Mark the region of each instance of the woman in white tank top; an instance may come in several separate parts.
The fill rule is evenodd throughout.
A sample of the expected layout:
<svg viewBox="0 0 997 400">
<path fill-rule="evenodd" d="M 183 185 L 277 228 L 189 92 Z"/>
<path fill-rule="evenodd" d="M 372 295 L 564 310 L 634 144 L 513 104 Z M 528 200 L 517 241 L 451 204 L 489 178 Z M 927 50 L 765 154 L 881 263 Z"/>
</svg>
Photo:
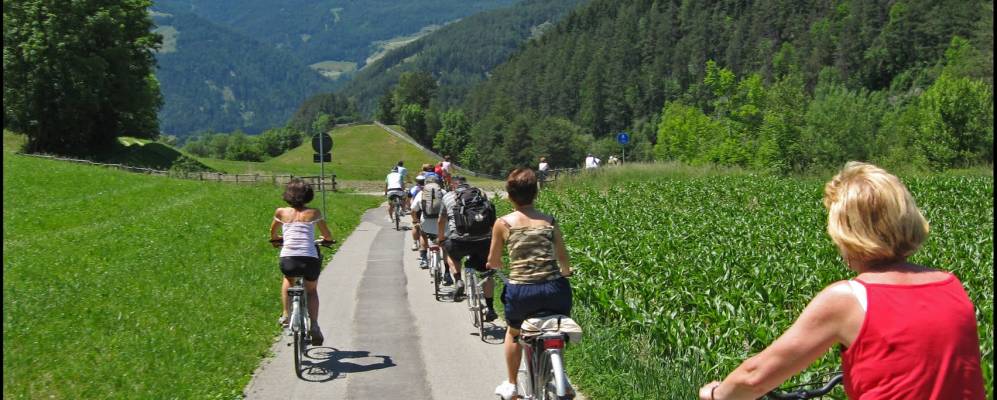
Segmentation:
<svg viewBox="0 0 997 400">
<path fill-rule="evenodd" d="M 316 224 L 321 232 L 321 239 L 325 242 L 332 242 L 332 235 L 319 209 L 305 207 L 314 198 L 314 192 L 310 184 L 299 179 L 292 179 L 287 185 L 283 198 L 291 207 L 276 208 L 270 228 L 271 241 L 276 248 L 282 245 L 280 256 L 280 267 L 284 277 L 282 281 L 281 296 L 283 308 L 279 322 L 282 326 L 287 324 L 289 312 L 287 289 L 293 284 L 292 279 L 300 276 L 304 277 L 304 284 L 308 297 L 308 309 L 312 322 L 312 346 L 320 346 L 324 340 L 318 325 L 319 300 L 317 292 L 317 281 L 321 268 L 321 260 L 314 242 L 314 233 Z M 281 236 L 277 235 L 277 228 L 281 227 Z"/>
</svg>

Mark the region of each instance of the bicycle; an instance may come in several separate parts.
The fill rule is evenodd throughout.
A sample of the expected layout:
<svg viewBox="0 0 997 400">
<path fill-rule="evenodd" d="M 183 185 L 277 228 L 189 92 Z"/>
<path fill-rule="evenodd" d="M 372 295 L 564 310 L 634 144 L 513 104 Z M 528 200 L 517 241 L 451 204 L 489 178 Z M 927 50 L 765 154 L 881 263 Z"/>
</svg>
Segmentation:
<svg viewBox="0 0 997 400">
<path fill-rule="evenodd" d="M 484 284 L 497 272 L 494 270 L 483 272 L 479 275 L 474 269 L 465 267 L 464 272 L 465 285 L 467 289 L 466 299 L 471 317 L 472 325 L 479 330 L 479 338 L 485 342 L 484 322 L 488 309 L 487 304 L 484 299 Z"/>
<path fill-rule="evenodd" d="M 441 247 L 434 241 L 436 240 L 435 235 L 427 234 L 426 233 L 428 245 L 428 261 L 430 274 L 432 278 L 434 286 L 434 297 L 438 302 L 442 296 L 441 285 L 443 279 L 445 264 L 443 258 Z"/>
<path fill-rule="evenodd" d="M 518 341 L 522 344 L 523 354 L 518 372 L 517 385 L 517 392 L 522 400 L 567 400 L 575 398 L 575 391 L 566 373 L 563 352 L 565 344 L 569 342 L 569 335 L 557 329 L 552 331 L 546 331 L 533 335 L 527 336 L 521 331 Z M 556 313 L 542 311 L 530 316 L 527 321 L 534 319 L 548 317 L 557 319 L 559 326 L 561 320 L 570 318 Z M 492 270 L 504 281 L 508 285 L 508 278 L 496 270 Z"/>
<path fill-rule="evenodd" d="M 823 385 L 815 389 L 809 390 L 801 389 L 793 391 L 783 391 L 778 389 L 770 392 L 766 395 L 766 399 L 793 400 L 801 400 L 818 398 L 827 394 L 832 391 L 835 387 L 843 381 L 843 375 L 840 371 L 826 376 L 830 376 L 830 378 L 826 383 L 822 382 L 813 382 L 789 387 L 785 389 L 794 389 L 815 386 L 819 384 Z"/>
<path fill-rule="evenodd" d="M 293 360 L 293 364 L 296 376 L 303 379 L 301 365 L 307 350 L 307 344 L 311 342 L 311 319 L 308 310 L 308 301 L 304 284 L 304 276 L 295 277 L 293 285 L 287 289 L 287 292 L 291 306 L 291 311 L 289 321 L 289 329 L 293 338 L 294 355 Z M 316 250 L 320 246 L 330 248 L 335 241 L 329 241 L 315 240 Z M 270 241 L 282 245 L 282 240 L 279 239 Z M 322 259 L 321 252 L 319 252 L 319 258 Z"/>
<path fill-rule="evenodd" d="M 395 225 L 395 231 L 400 230 L 400 224 L 402 211 L 402 207 L 401 198 L 398 196 L 392 196 L 390 201 L 394 210 L 393 221 Z"/>
</svg>

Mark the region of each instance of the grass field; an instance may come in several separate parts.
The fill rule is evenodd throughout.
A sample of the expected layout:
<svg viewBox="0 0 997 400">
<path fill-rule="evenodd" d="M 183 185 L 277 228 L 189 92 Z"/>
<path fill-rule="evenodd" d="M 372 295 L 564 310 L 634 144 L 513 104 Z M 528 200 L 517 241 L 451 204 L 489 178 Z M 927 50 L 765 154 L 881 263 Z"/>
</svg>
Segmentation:
<svg viewBox="0 0 997 400">
<path fill-rule="evenodd" d="M 383 182 L 388 172 L 399 160 L 403 160 L 411 178 L 418 174 L 418 170 L 423 163 L 434 164 L 439 161 L 418 148 L 392 135 L 375 125 L 356 125 L 334 129 L 331 134 L 334 144 L 331 163 L 326 163 L 326 174 L 336 174 L 338 181 L 356 181 Z M 313 151 L 309 142 L 282 155 L 261 163 L 198 158 L 201 162 L 214 169 L 230 173 L 291 174 L 302 176 L 319 175 L 319 164 L 313 162 Z M 501 186 L 500 182 L 481 178 L 469 177 L 473 184 L 494 189 Z"/>
<path fill-rule="evenodd" d="M 821 202 L 825 179 L 765 177 L 741 171 L 706 171 L 695 168 L 673 170 L 639 166 L 645 171 L 611 171 L 569 179 L 542 193 L 537 207 L 555 215 L 563 229 L 572 259 L 579 273 L 572 281 L 575 295 L 575 315 L 585 330 L 584 342 L 568 350 L 569 373 L 590 399 L 662 399 L 695 398 L 698 387 L 729 372 L 742 360 L 764 348 L 789 326 L 811 297 L 827 284 L 850 276 L 825 232 L 826 214 Z M 992 399 L 993 363 L 993 172 L 988 175 L 966 174 L 904 177 L 931 225 L 931 237 L 911 261 L 955 272 L 963 282 L 977 308 L 987 388 Z M 797 380 L 807 381 L 817 373 L 839 368 L 839 358 L 834 350 Z"/>
<path fill-rule="evenodd" d="M 107 398 L 237 398 L 279 331 L 274 319 L 279 315 L 279 276 L 276 251 L 266 241 L 273 208 L 282 205 L 279 187 L 243 186 L 177 180 L 13 155 L 7 145 L 17 143 L 5 133 L 3 164 L 3 205 L 4 219 L 3 272 L 4 398 L 102 399 Z M 363 211 L 380 203 L 380 198 L 333 193 L 329 196 L 330 224 L 335 236 L 342 239 L 354 229 Z"/>
</svg>

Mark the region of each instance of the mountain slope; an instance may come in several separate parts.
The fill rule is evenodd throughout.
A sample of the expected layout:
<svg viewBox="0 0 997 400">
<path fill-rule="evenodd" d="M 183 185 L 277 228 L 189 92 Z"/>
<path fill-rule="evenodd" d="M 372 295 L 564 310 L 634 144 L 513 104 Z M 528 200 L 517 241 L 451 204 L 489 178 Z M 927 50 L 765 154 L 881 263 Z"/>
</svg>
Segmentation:
<svg viewBox="0 0 997 400">
<path fill-rule="evenodd" d="M 160 113 L 161 129 L 163 133 L 184 136 L 201 131 L 232 131 L 238 129 L 251 133 L 258 133 L 268 128 L 284 124 L 308 94 L 328 88 L 329 82 L 290 55 L 189 13 L 163 14 L 154 14 L 158 28 L 168 39 L 158 55 L 159 68 L 157 73 L 164 98 L 164 105 Z"/>
<path fill-rule="evenodd" d="M 378 99 L 398 82 L 398 78 L 405 71 L 429 71 L 439 80 L 438 100 L 445 105 L 459 104 L 472 86 L 483 80 L 494 67 L 507 60 L 509 56 L 531 37 L 536 37 L 585 0 L 527 0 L 504 8 L 483 12 L 446 26 L 414 42 L 388 53 L 384 57 L 362 69 L 338 92 L 355 100 L 360 111 L 366 115 L 372 114 Z"/>
</svg>

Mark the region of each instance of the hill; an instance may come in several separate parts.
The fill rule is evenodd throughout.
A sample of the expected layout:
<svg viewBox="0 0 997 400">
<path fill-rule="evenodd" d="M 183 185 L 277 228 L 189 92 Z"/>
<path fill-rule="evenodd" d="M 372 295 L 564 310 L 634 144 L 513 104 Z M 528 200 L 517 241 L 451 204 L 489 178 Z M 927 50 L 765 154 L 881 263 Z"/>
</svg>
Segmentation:
<svg viewBox="0 0 997 400">
<path fill-rule="evenodd" d="M 513 0 L 422 0 L 401 2 L 385 0 L 350 2 L 335 0 L 310 1 L 242 0 L 156 0 L 151 13 L 165 42 L 157 56 L 160 68 L 157 72 L 164 98 L 164 107 L 159 114 L 163 133 L 184 137 L 202 131 L 230 132 L 237 129 L 252 133 L 283 125 L 307 96 L 332 90 L 335 80 L 340 80 L 364 64 L 366 59 L 389 44 L 434 25 L 442 25 L 478 12 L 509 4 Z"/>
<path fill-rule="evenodd" d="M 506 60 L 529 39 L 536 37 L 585 0 L 526 0 L 503 8 L 482 12 L 448 25 L 422 38 L 388 53 L 377 61 L 367 65 L 353 76 L 338 93 L 353 99 L 362 113 L 368 116 L 373 114 L 379 98 L 397 83 L 402 73 L 412 71 L 428 71 L 438 79 L 439 89 L 437 100 L 446 107 L 461 103 L 472 86 L 485 79 L 492 69 Z"/>
<path fill-rule="evenodd" d="M 938 169 L 993 160 L 984 150 L 993 137 L 985 114 L 992 113 L 993 1 L 766 1 L 744 2 L 715 0 L 706 2 L 594 0 L 575 11 L 493 71 L 489 79 L 475 88 L 463 107 L 474 121 L 472 146 L 491 156 L 475 167 L 491 173 L 517 165 L 531 164 L 540 155 L 573 161 L 591 150 L 603 156 L 620 152 L 614 134 L 624 130 L 632 133 L 629 156 L 645 159 L 678 160 L 799 171 L 836 167 L 846 159 L 872 159 L 897 163 L 913 159 L 923 168 Z M 936 99 L 967 95 L 967 115 L 950 118 Z M 864 114 L 842 130 L 835 122 L 835 115 Z M 959 142 L 964 135 L 969 148 L 930 148 L 934 144 Z M 927 125 L 944 127 L 911 134 Z M 951 156 L 964 151 L 970 157 Z"/>
<path fill-rule="evenodd" d="M 375 125 L 355 125 L 333 129 L 331 133 L 333 140 L 332 162 L 325 165 L 327 173 L 337 174 L 337 180 L 382 181 L 387 173 L 399 160 L 403 160 L 413 178 L 422 163 L 435 164 L 438 160 L 411 144 L 392 135 Z M 214 159 L 199 159 L 205 164 L 215 169 L 231 173 L 292 174 L 303 176 L 319 174 L 319 164 L 313 162 L 313 150 L 309 142 L 280 156 L 261 163 L 220 160 Z"/>
<path fill-rule="evenodd" d="M 4 398 L 237 398 L 280 329 L 273 323 L 279 313 L 277 252 L 259 235 L 267 228 L 273 207 L 282 206 L 280 187 L 246 186 L 179 180 L 16 155 L 6 149 L 7 133 L 3 158 L 3 217 Z M 354 229 L 364 211 L 382 200 L 366 196 L 330 193 L 327 219 L 335 236 L 341 239 Z"/>
<path fill-rule="evenodd" d="M 331 88 L 331 84 L 291 54 L 190 13 L 177 12 L 170 14 L 156 13 L 154 19 L 165 38 L 163 47 L 157 55 L 159 67 L 157 74 L 165 103 L 159 114 L 162 133 L 181 137 L 204 131 L 230 132 L 238 129 L 250 133 L 259 133 L 268 128 L 283 125 L 310 94 Z"/>
</svg>

